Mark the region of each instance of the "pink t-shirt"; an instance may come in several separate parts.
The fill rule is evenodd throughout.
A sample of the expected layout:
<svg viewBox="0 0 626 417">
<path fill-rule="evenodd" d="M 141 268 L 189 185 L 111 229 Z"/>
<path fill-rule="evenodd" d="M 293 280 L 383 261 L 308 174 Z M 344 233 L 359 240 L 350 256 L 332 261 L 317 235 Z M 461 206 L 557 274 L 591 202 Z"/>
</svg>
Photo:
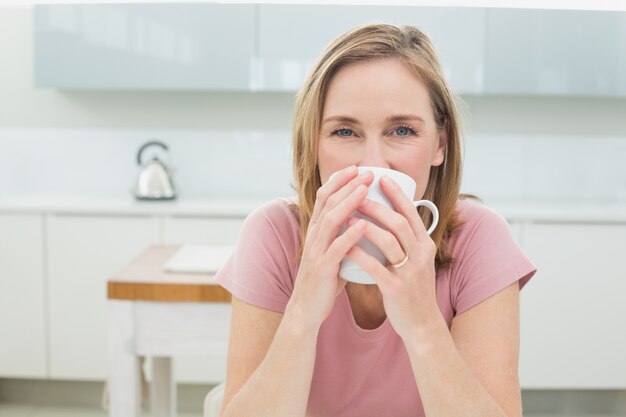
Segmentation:
<svg viewBox="0 0 626 417">
<path fill-rule="evenodd" d="M 334 308 L 321 327 L 318 335 L 316 358 L 307 411 L 307 416 L 342 417 L 377 417 L 381 416 L 408 417 L 425 416 L 406 348 L 388 320 L 376 329 L 368 330 L 359 327 L 354 318 L 345 289 L 337 298 Z M 504 218 L 485 206 L 466 201 L 458 201 L 457 208 L 464 224 L 448 241 L 454 260 L 451 266 L 439 269 L 436 279 L 436 293 L 438 305 L 449 329 L 453 318 L 518 280 L 521 289 L 535 273 L 536 269 L 516 243 Z M 218 282 L 236 297 L 255 306 L 283 313 L 292 293 L 299 265 L 293 261 L 300 243 L 299 220 L 294 207 L 289 206 L 295 200 L 277 199 L 263 205 L 250 214 L 241 229 L 236 250 L 217 276 Z"/>
</svg>

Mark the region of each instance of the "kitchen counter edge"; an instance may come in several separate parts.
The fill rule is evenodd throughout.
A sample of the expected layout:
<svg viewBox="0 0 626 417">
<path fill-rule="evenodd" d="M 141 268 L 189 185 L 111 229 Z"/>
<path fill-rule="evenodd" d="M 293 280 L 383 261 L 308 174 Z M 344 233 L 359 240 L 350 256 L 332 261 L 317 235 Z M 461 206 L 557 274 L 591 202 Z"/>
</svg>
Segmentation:
<svg viewBox="0 0 626 417">
<path fill-rule="evenodd" d="M 98 200 L 55 199 L 37 198 L 11 198 L 9 199 L 0 199 L 0 213 L 19 213 L 67 215 L 109 215 L 130 216 L 163 215 L 169 216 L 245 218 L 252 211 L 274 198 L 241 200 L 233 199 L 206 200 L 194 199 L 183 199 L 171 201 Z M 559 203 L 487 202 L 486 205 L 501 214 L 509 221 L 554 222 L 626 223 L 626 203 L 604 204 Z"/>
</svg>

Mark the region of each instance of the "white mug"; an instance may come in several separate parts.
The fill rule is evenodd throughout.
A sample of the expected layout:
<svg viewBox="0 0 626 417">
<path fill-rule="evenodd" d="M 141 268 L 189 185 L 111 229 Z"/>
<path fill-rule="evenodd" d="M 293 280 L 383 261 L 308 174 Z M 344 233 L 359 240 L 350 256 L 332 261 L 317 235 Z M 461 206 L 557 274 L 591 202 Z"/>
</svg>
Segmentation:
<svg viewBox="0 0 626 417">
<path fill-rule="evenodd" d="M 358 167 L 359 174 L 368 171 L 372 171 L 375 177 L 372 183 L 368 188 L 367 199 L 381 203 L 393 209 L 393 206 L 380 187 L 379 182 L 380 178 L 385 175 L 392 178 L 401 188 L 411 201 L 414 197 L 416 187 L 416 183 L 411 177 L 401 172 L 390 169 L 378 167 Z M 339 274 L 345 280 L 356 283 L 365 284 L 375 284 L 374 279 L 367 273 L 355 262 L 347 256 L 341 262 Z M 356 244 L 369 254 L 377 258 L 383 265 L 387 265 L 387 260 L 379 249 L 371 242 L 363 236 Z M 438 224 L 439 214 L 438 210 L 435 204 L 428 200 L 413 201 L 414 207 L 423 206 L 428 208 L 432 213 L 433 220 L 427 232 L 430 235 Z M 371 222 L 384 229 L 385 227 L 371 218 L 355 210 L 352 217 L 361 218 Z M 340 230 L 340 235 L 347 229 L 345 223 Z"/>
</svg>

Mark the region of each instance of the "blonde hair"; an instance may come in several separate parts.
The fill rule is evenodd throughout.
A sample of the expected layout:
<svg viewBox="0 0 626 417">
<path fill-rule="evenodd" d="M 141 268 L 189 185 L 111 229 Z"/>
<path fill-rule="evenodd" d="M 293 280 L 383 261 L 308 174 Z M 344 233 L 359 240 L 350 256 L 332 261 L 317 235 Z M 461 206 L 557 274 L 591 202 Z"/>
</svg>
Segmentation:
<svg viewBox="0 0 626 417">
<path fill-rule="evenodd" d="M 317 154 L 319 131 L 325 98 L 330 80 L 339 69 L 352 63 L 388 58 L 398 59 L 417 75 L 428 89 L 437 129 L 445 129 L 448 137 L 443 164 L 431 167 L 428 183 L 423 198 L 433 201 L 439 209 L 440 217 L 438 226 L 431 236 L 437 247 L 436 267 L 447 266 L 452 260 L 446 245 L 447 238 L 460 224 L 454 209 L 459 197 L 462 161 L 461 148 L 461 129 L 460 120 L 453 96 L 445 81 L 439 60 L 430 40 L 424 32 L 414 26 L 398 26 L 387 24 L 369 24 L 354 28 L 340 36 L 327 46 L 314 65 L 297 97 L 292 132 L 294 188 L 298 198 L 296 207 L 300 218 L 301 244 L 295 260 L 301 259 L 304 242 L 316 197 L 316 192 L 321 185 Z M 420 207 L 418 211 L 425 224 L 429 224 L 430 212 Z"/>
</svg>

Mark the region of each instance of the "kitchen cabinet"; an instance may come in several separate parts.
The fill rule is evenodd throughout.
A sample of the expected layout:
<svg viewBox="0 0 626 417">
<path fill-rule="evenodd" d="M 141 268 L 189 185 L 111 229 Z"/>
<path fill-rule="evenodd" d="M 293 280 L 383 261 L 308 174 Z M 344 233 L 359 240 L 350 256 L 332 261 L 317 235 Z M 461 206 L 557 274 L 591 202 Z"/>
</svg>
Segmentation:
<svg viewBox="0 0 626 417">
<path fill-rule="evenodd" d="M 231 245 L 235 244 L 244 218 L 220 218 L 177 216 L 168 216 L 163 218 L 163 244 L 170 244 Z"/>
<path fill-rule="evenodd" d="M 68 379 L 73 380 L 104 380 L 107 370 L 106 281 L 146 248 L 155 243 L 180 244 L 235 244 L 245 214 L 232 217 L 226 212 L 204 214 L 185 212 L 125 213 L 95 212 L 79 214 L 78 210 L 21 213 L 14 208 L 0 212 L 0 329 L 4 336 L 0 348 L 0 377 Z M 622 252 L 626 245 L 626 223 L 623 216 L 615 211 L 611 220 L 603 220 L 592 212 L 581 211 L 577 218 L 559 211 L 559 221 L 549 209 L 507 209 L 501 210 L 510 225 L 513 236 L 540 270 L 521 294 L 520 382 L 524 389 L 626 389 L 626 364 L 622 355 L 626 348 L 626 334 L 620 330 L 626 327 L 626 264 Z M 213 383 L 225 379 L 227 359 L 222 355 L 174 357 L 174 379 L 180 383 Z"/>
<path fill-rule="evenodd" d="M 45 378 L 47 374 L 47 341 L 45 308 L 46 304 L 43 237 L 44 220 L 41 214 L 0 213 L 0 332 L 1 336 L 0 351 L 0 377 L 35 378 Z"/>
<path fill-rule="evenodd" d="M 42 88 L 125 90 L 297 91 L 320 52 L 336 36 L 360 24 L 378 22 L 415 25 L 425 30 L 432 39 L 441 59 L 445 75 L 456 94 L 489 95 L 626 96 L 626 12 L 607 11 L 405 6 L 242 4 L 158 4 L 35 5 L 34 10 L 34 71 L 35 85 Z"/>
<path fill-rule="evenodd" d="M 35 5 L 34 10 L 34 73 L 36 86 L 69 89 L 155 90 L 247 90 L 253 87 L 255 26 L 254 5 L 186 4 L 143 4 Z"/>
<path fill-rule="evenodd" d="M 48 220 L 49 282 L 50 291 L 51 377 L 60 379 L 101 380 L 106 376 L 106 280 L 147 247 L 156 243 L 185 244 L 234 244 L 244 218 L 221 218 L 174 216 L 120 216 L 98 215 L 81 216 L 67 215 L 51 215 Z M 202 356 L 182 356 L 174 358 L 174 376 L 177 383 L 204 383 L 224 380 L 226 358 L 218 355 Z M 158 237 L 162 226 L 163 238 Z M 147 366 L 148 379 L 152 374 Z"/>
<path fill-rule="evenodd" d="M 106 377 L 107 364 L 106 280 L 147 247 L 158 241 L 158 218 L 151 216 L 74 215 L 49 215 L 47 223 L 47 239 L 50 336 L 50 376 L 55 379 L 102 380 Z"/>
<path fill-rule="evenodd" d="M 260 85 L 261 90 L 294 91 L 299 89 L 318 55 L 332 39 L 355 26 L 367 23 L 380 22 L 415 25 L 425 30 L 432 39 L 441 59 L 446 76 L 455 91 L 462 93 L 477 94 L 482 92 L 484 36 L 486 9 L 474 8 L 374 6 L 296 5 L 274 5 L 260 4 L 259 9 L 259 57 L 261 70 Z M 284 36 L 289 33 L 297 33 L 297 36 Z"/>
<path fill-rule="evenodd" d="M 626 247 L 626 224 L 585 224 L 531 223 L 526 225 L 524 232 L 524 245 L 528 255 L 538 267 L 537 275 L 522 292 L 521 303 L 520 381 L 523 388 L 545 389 L 626 389 L 626 362 L 623 357 L 626 350 L 626 303 L 626 259 L 623 252 Z"/>
<path fill-rule="evenodd" d="M 157 4 L 64 5 L 36 5 L 34 11 L 35 83 L 37 87 L 72 89 L 152 90 L 296 91 L 300 87 L 315 58 L 332 38 L 357 25 L 377 21 L 417 25 L 425 29 L 432 37 L 440 55 L 447 78 L 457 92 L 476 94 L 482 92 L 485 10 L 477 8 L 456 8 L 376 6 L 281 5 Z M 297 32 L 297 36 L 284 35 Z"/>
<path fill-rule="evenodd" d="M 626 12 L 504 9 L 488 9 L 487 16 L 485 69 L 485 94 L 558 95 L 571 96 L 626 96 Z"/>
</svg>

